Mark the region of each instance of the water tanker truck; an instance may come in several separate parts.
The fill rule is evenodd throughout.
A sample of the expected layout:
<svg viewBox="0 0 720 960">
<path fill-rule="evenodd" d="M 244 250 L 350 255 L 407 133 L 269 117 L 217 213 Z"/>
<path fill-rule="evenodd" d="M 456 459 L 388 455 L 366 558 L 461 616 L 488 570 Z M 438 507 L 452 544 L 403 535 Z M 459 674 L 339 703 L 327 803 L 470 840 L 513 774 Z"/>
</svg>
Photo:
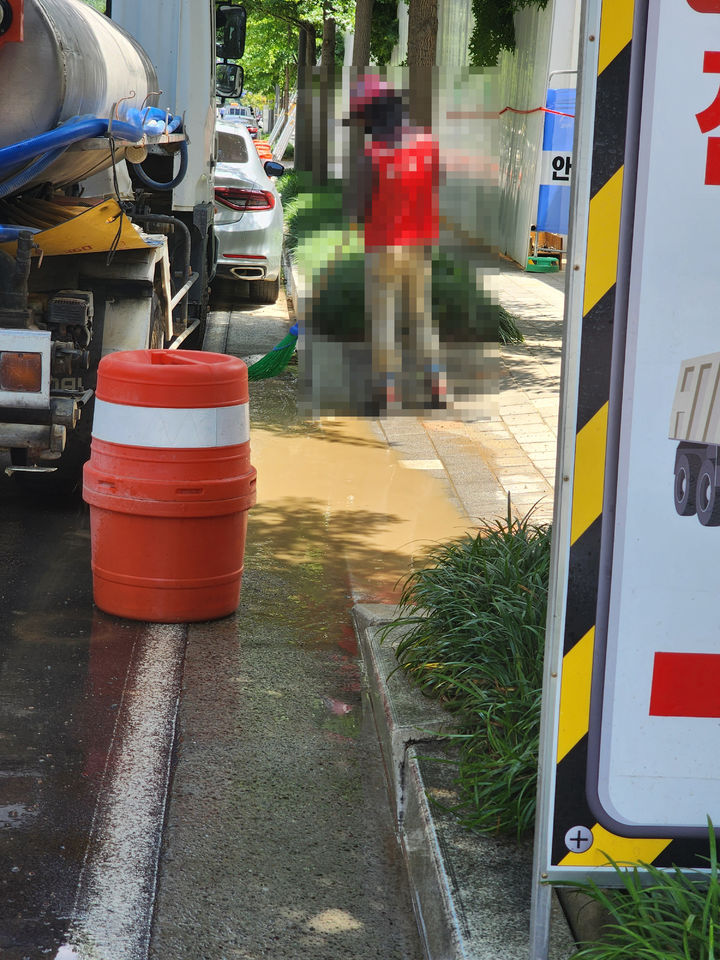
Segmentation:
<svg viewBox="0 0 720 960">
<path fill-rule="evenodd" d="M 9 473 L 77 476 L 88 451 L 97 367 L 102 355 L 115 350 L 188 345 L 199 340 L 208 307 L 208 287 L 214 269 L 213 188 L 217 54 L 227 61 L 243 56 L 246 11 L 239 5 L 201 0 L 108 0 L 105 15 L 80 0 L 0 0 L 0 73 L 4 79 L 0 109 L 0 448 L 10 453 Z M 241 69 L 226 61 L 222 74 L 226 95 L 237 96 L 243 87 Z"/>
</svg>

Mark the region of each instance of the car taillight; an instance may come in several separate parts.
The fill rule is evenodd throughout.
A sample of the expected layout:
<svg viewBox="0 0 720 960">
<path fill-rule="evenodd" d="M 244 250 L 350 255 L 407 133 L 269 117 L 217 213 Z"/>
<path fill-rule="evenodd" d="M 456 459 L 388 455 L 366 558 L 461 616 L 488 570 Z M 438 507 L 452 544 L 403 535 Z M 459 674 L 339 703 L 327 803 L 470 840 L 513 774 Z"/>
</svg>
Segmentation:
<svg viewBox="0 0 720 960">
<path fill-rule="evenodd" d="M 220 203 L 232 209 L 242 211 L 257 211 L 274 209 L 275 199 L 272 193 L 268 191 L 228 187 L 216 187 L 215 192 L 215 199 Z"/>
<path fill-rule="evenodd" d="M 0 355 L 0 389 L 13 392 L 39 393 L 42 389 L 42 355 L 38 353 L 3 351 Z"/>
<path fill-rule="evenodd" d="M 257 133 L 258 131 L 258 127 L 252 126 L 248 126 L 248 132 L 253 133 Z"/>
</svg>

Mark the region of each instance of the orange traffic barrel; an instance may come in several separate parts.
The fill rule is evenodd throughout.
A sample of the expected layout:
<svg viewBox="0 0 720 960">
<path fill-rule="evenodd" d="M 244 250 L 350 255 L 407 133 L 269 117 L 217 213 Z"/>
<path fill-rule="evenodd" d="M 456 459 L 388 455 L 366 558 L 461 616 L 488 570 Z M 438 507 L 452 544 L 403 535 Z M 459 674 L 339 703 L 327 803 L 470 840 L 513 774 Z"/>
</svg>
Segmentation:
<svg viewBox="0 0 720 960">
<path fill-rule="evenodd" d="M 256 470 L 250 465 L 247 368 L 241 360 L 227 355 L 187 351 L 139 350 L 108 354 L 99 364 L 90 459 L 84 469 L 83 497 L 90 507 L 93 589 L 97 608 L 120 617 L 153 622 L 183 622 L 213 619 L 232 613 L 237 608 L 241 583 L 248 511 L 255 503 Z"/>
</svg>

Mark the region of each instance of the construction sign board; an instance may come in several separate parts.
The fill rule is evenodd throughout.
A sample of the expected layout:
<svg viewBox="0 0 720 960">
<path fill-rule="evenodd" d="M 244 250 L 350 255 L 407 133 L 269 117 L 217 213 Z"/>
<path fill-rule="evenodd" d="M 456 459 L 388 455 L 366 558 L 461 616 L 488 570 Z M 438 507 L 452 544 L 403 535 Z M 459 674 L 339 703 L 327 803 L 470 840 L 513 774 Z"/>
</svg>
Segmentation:
<svg viewBox="0 0 720 960">
<path fill-rule="evenodd" d="M 661 868 L 704 869 L 708 852 L 708 817 L 720 827 L 720 414 L 720 0 L 587 0 L 582 27 L 566 324 L 550 609 L 546 663 L 534 882 L 588 877 L 610 884 L 615 876 L 609 861 L 650 863 Z"/>
</svg>

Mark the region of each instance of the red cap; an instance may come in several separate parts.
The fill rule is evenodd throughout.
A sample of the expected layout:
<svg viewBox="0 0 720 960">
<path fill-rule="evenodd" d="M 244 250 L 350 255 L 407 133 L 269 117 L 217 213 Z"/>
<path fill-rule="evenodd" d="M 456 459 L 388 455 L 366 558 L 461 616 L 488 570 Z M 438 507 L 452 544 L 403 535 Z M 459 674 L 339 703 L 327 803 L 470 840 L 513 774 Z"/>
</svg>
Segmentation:
<svg viewBox="0 0 720 960">
<path fill-rule="evenodd" d="M 361 78 L 351 92 L 350 99 L 350 112 L 360 112 L 375 99 L 383 97 L 396 95 L 396 91 L 392 86 L 375 74 L 368 74 Z"/>
</svg>

